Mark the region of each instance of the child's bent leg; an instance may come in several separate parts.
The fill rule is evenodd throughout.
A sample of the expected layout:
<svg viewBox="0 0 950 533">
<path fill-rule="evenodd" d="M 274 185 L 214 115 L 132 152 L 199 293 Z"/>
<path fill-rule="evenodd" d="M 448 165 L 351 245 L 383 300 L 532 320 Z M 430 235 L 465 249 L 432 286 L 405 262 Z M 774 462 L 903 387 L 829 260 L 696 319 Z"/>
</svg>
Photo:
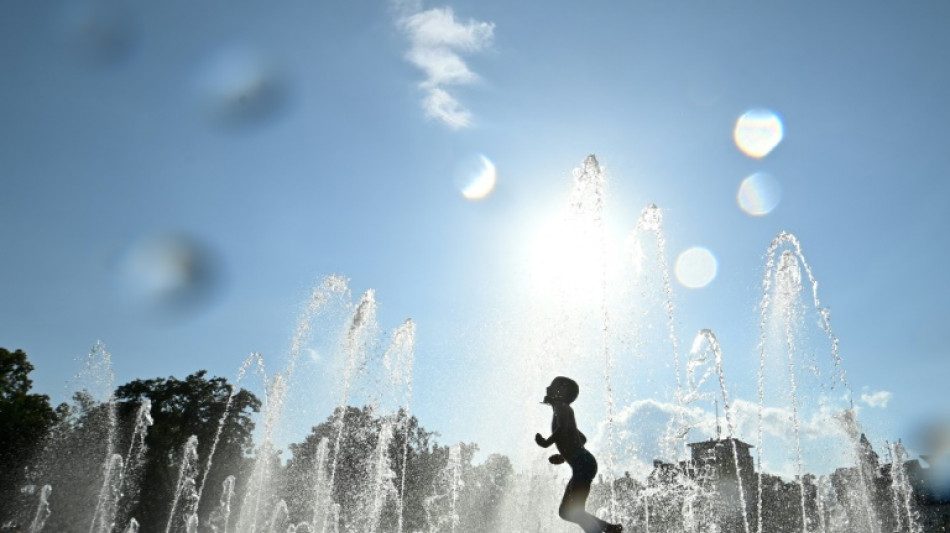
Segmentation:
<svg viewBox="0 0 950 533">
<path fill-rule="evenodd" d="M 563 519 L 577 524 L 583 529 L 585 533 L 602 533 L 607 524 L 586 512 L 586 503 L 591 487 L 591 483 L 584 480 L 579 480 L 574 477 L 572 477 L 567 486 L 559 510 L 559 516 Z"/>
</svg>

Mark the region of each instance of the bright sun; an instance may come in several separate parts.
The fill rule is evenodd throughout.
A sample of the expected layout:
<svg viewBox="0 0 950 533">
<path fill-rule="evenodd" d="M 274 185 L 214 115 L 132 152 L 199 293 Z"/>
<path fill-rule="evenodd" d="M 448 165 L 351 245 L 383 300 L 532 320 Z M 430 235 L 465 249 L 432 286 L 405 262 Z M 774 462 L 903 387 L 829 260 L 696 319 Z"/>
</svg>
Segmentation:
<svg viewBox="0 0 950 533">
<path fill-rule="evenodd" d="M 548 295 L 564 298 L 587 300 L 599 296 L 601 290 L 604 273 L 603 263 L 604 259 L 602 229 L 595 223 L 575 217 L 562 216 L 545 225 L 538 233 L 529 253 L 529 266 L 531 278 L 537 290 Z"/>
</svg>

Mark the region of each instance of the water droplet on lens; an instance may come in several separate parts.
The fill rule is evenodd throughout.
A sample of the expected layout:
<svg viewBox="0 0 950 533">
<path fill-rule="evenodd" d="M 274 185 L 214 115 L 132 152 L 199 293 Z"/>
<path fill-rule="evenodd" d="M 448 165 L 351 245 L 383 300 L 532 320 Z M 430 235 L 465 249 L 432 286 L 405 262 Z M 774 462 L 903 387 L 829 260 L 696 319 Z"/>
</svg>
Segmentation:
<svg viewBox="0 0 950 533">
<path fill-rule="evenodd" d="M 216 293 L 221 281 L 220 267 L 212 250 L 192 237 L 178 234 L 161 234 L 144 239 L 131 245 L 121 257 L 118 266 L 118 288 L 121 297 L 132 305 L 149 313 L 167 318 L 200 308 L 207 304 Z"/>
<path fill-rule="evenodd" d="M 750 175 L 741 182 L 737 195 L 737 200 L 743 211 L 754 216 L 761 216 L 770 213 L 779 203 L 781 196 L 781 189 L 778 181 L 768 174 L 760 172 Z"/>
<path fill-rule="evenodd" d="M 213 124 L 221 127 L 235 129 L 259 125 L 282 116 L 289 103 L 288 88 L 276 66 L 255 50 L 245 46 L 232 45 L 215 51 L 206 61 L 198 77 L 199 92 L 207 114 Z"/>
<path fill-rule="evenodd" d="M 78 53 L 82 59 L 92 65 L 103 66 L 113 66 L 126 62 L 135 50 L 138 40 L 138 32 L 134 17 L 127 4 L 116 0 L 90 0 L 92 1 L 70 3 L 60 16 L 70 52 Z"/>
<path fill-rule="evenodd" d="M 708 249 L 701 247 L 692 247 L 681 253 L 676 260 L 675 273 L 677 280 L 687 288 L 701 288 L 706 286 L 716 277 L 718 267 L 716 258 Z"/>
<path fill-rule="evenodd" d="M 753 109 L 743 114 L 737 121 L 734 131 L 734 139 L 737 146 L 741 151 L 750 157 L 761 158 L 769 154 L 783 139 L 783 125 L 779 116 L 772 111 L 765 109 Z"/>
</svg>

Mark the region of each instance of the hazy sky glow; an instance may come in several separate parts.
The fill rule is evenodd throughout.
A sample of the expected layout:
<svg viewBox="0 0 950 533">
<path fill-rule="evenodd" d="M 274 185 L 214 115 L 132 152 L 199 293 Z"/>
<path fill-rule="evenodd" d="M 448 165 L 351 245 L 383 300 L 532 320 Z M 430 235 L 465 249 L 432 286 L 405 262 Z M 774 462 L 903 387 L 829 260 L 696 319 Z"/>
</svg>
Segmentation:
<svg viewBox="0 0 950 533">
<path fill-rule="evenodd" d="M 511 402 L 538 401 L 546 383 L 521 383 L 511 369 L 562 341 L 544 332 L 544 313 L 597 322 L 606 305 L 614 327 L 639 327 L 634 317 L 647 316 L 665 336 L 664 311 L 640 314 L 653 301 L 621 289 L 631 278 L 619 265 L 642 209 L 653 202 L 662 210 L 681 358 L 699 330 L 709 327 L 719 338 L 732 394 L 745 415 L 755 398 L 760 291 L 768 243 L 783 230 L 797 235 L 828 307 L 862 422 L 877 442 L 902 438 L 913 448 L 919 429 L 950 409 L 944 393 L 950 366 L 944 333 L 950 295 L 940 271 L 950 260 L 950 150 L 944 125 L 950 122 L 950 4 L 936 0 L 911 4 L 854 2 L 613 3 L 590 8 L 578 2 L 285 2 L 279 7 L 250 2 L 3 2 L 0 10 L 0 213 L 0 347 L 26 350 L 35 366 L 35 388 L 63 401 L 77 362 L 100 339 L 113 355 L 117 382 L 207 370 L 230 379 L 250 352 L 261 352 L 274 370 L 281 368 L 312 287 L 332 273 L 348 278 L 354 297 L 375 288 L 380 328 L 389 333 L 411 316 L 417 328 L 413 410 L 447 442 L 477 441 L 484 451 L 515 453 L 535 430 L 510 421 Z M 669 411 L 673 379 L 666 354 L 616 354 L 626 417 Z M 564 226 L 575 170 L 593 152 L 607 170 L 603 248 L 577 225 Z M 304 359 L 332 375 L 335 333 L 317 331 Z M 577 364 L 592 403 L 603 388 L 603 357 L 594 352 L 587 367 Z M 692 407 L 699 439 L 713 429 L 708 408 Z M 331 408 L 337 396 L 326 392 L 313 408 Z M 808 419 L 819 425 L 831 415 L 815 410 Z M 624 385 L 642 378 L 657 390 Z M 820 328 L 808 334 L 824 343 Z"/>
</svg>

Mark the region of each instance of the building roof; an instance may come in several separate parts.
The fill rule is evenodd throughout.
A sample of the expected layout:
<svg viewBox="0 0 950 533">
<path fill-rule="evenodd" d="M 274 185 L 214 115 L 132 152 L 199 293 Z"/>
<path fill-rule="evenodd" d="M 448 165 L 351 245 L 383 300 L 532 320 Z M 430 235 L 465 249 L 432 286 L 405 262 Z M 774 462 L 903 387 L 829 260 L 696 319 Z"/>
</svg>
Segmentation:
<svg viewBox="0 0 950 533">
<path fill-rule="evenodd" d="M 720 444 L 726 444 L 734 442 L 736 446 L 744 448 L 751 448 L 755 447 L 736 438 L 727 437 L 722 439 L 710 439 L 707 441 L 693 443 L 689 443 L 688 446 L 692 448 L 705 448 L 714 447 Z"/>
</svg>

